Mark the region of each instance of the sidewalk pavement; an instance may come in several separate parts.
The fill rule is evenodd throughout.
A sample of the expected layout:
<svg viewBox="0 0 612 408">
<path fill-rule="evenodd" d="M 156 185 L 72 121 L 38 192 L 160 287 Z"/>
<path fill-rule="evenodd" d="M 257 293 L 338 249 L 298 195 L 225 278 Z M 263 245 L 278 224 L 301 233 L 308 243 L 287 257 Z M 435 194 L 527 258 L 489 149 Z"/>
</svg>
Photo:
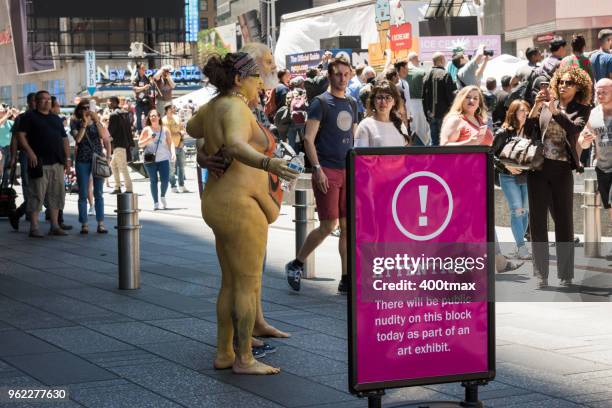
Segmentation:
<svg viewBox="0 0 612 408">
<path fill-rule="evenodd" d="M 118 291 L 114 196 L 105 194 L 108 235 L 79 235 L 76 218 L 76 196 L 68 196 L 65 218 L 77 229 L 68 236 L 29 240 L 24 223 L 19 233 L 9 232 L 8 222 L 0 219 L 0 387 L 29 388 L 48 386 L 67 389 L 71 400 L 52 404 L 29 401 L 25 403 L 0 403 L 1 407 L 278 407 L 365 407 L 367 403 L 347 393 L 347 355 L 346 298 L 335 293 L 340 270 L 336 238 L 330 237 L 316 253 L 317 279 L 304 281 L 300 294 L 288 289 L 282 266 L 295 255 L 291 207 L 283 207 L 283 216 L 270 229 L 266 269 L 263 280 L 263 306 L 269 322 L 293 335 L 289 340 L 270 340 L 279 350 L 262 361 L 282 367 L 280 375 L 265 377 L 240 376 L 212 369 L 216 334 L 215 301 L 221 277 L 214 250 L 214 235 L 201 219 L 197 194 L 168 194 L 171 210 L 152 212 L 147 183 L 136 181 L 135 188 L 141 195 L 141 255 L 142 283 L 140 291 Z M 497 378 L 480 390 L 486 406 L 519 408 L 612 407 L 612 308 L 608 302 L 497 302 Z M 405 401 L 460 400 L 463 390 L 457 383 L 387 391 L 383 404 Z M 510 291 L 533 284 L 530 274 L 522 270 L 497 277 Z M 552 291 L 557 300 L 567 300 L 567 293 Z M 189 172 L 189 189 L 196 190 L 193 172 Z M 610 278 L 610 265 L 602 272 L 592 272 Z"/>
</svg>

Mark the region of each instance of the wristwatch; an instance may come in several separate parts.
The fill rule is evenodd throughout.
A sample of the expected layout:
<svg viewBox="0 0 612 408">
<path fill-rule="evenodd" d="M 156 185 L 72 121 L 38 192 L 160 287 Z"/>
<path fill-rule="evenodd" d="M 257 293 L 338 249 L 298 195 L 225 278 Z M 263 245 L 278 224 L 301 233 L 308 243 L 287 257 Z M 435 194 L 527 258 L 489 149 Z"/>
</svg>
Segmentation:
<svg viewBox="0 0 612 408">
<path fill-rule="evenodd" d="M 321 169 L 321 165 L 320 164 L 316 164 L 314 165 L 313 166 L 314 170 L 319 170 Z"/>
</svg>

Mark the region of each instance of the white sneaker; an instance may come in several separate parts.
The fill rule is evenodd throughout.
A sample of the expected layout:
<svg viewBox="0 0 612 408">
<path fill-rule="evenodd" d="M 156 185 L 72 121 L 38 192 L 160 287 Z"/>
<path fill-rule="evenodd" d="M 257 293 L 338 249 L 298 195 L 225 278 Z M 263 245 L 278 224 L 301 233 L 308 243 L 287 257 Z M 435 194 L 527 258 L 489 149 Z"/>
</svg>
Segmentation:
<svg viewBox="0 0 612 408">
<path fill-rule="evenodd" d="M 171 189 L 173 193 L 179 193 L 179 189 L 176 187 L 172 187 L 172 189 Z"/>
<path fill-rule="evenodd" d="M 95 208 L 93 207 L 89 207 L 88 214 L 90 216 L 96 215 L 95 214 Z"/>
<path fill-rule="evenodd" d="M 167 209 L 167 202 L 165 197 L 161 197 L 162 209 Z"/>
<path fill-rule="evenodd" d="M 160 208 L 160 207 L 159 203 L 155 202 L 157 203 L 154 203 L 154 205 L 153 209 L 155 210 L 159 210 Z"/>
<path fill-rule="evenodd" d="M 180 192 L 183 193 L 190 193 L 190 192 L 186 187 L 182 186 L 180 186 L 179 189 Z"/>
<path fill-rule="evenodd" d="M 522 245 L 524 246 L 519 247 L 517 253 L 517 255 L 518 259 L 525 260 L 530 260 L 532 257 L 526 245 Z"/>
</svg>

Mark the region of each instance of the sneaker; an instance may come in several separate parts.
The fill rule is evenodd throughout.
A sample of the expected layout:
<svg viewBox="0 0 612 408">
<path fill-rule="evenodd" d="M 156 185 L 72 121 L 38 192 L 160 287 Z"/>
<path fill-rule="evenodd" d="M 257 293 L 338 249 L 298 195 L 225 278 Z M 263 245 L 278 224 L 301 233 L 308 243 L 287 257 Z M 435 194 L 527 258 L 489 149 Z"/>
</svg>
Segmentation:
<svg viewBox="0 0 612 408">
<path fill-rule="evenodd" d="M 94 216 L 95 214 L 95 208 L 93 207 L 89 207 L 88 214 L 90 216 Z"/>
<path fill-rule="evenodd" d="M 29 237 L 34 238 L 42 238 L 45 236 L 37 229 L 33 229 L 35 230 L 30 230 L 29 235 Z"/>
<path fill-rule="evenodd" d="M 62 223 L 59 224 L 60 228 L 65 231 L 68 231 L 73 229 L 74 228 L 70 225 L 66 224 L 62 222 Z"/>
<path fill-rule="evenodd" d="M 180 186 L 179 189 L 180 192 L 183 193 L 190 193 L 190 192 L 186 187 L 182 186 Z"/>
<path fill-rule="evenodd" d="M 298 266 L 294 264 L 294 260 L 285 265 L 285 272 L 287 277 L 287 281 L 289 285 L 292 289 L 296 291 L 300 291 L 301 281 L 301 277 L 303 273 L 303 267 Z"/>
<path fill-rule="evenodd" d="M 517 251 L 517 258 L 521 260 L 530 260 L 532 259 L 532 255 L 530 254 L 528 249 L 526 245 L 522 245 L 524 246 L 519 247 Z"/>
<path fill-rule="evenodd" d="M 69 234 L 59 227 L 51 227 L 49 231 L 49 235 L 56 236 L 66 236 Z"/>
<path fill-rule="evenodd" d="M 566 287 L 571 287 L 573 286 L 572 279 L 561 279 L 560 284 L 561 286 Z"/>
<path fill-rule="evenodd" d="M 179 193 L 179 191 L 177 187 L 172 187 L 171 189 L 173 193 Z"/>
<path fill-rule="evenodd" d="M 153 208 L 155 211 L 160 209 L 160 207 L 159 203 L 155 202 L 157 203 L 154 203 L 154 207 Z"/>
<path fill-rule="evenodd" d="M 548 287 L 548 280 L 545 278 L 539 278 L 538 276 L 537 280 L 537 284 L 536 285 L 538 289 L 544 289 Z"/>
<path fill-rule="evenodd" d="M 9 215 L 9 221 L 12 228 L 16 231 L 18 231 L 19 227 L 19 217 L 16 211 L 11 211 L 11 212 Z"/>
<path fill-rule="evenodd" d="M 162 208 L 165 209 L 167 209 L 168 205 L 167 207 L 167 202 L 165 197 L 161 197 Z"/>
<path fill-rule="evenodd" d="M 339 294 L 344 295 L 348 294 L 349 286 L 348 280 L 346 277 L 342 277 L 340 281 L 337 289 Z"/>
</svg>

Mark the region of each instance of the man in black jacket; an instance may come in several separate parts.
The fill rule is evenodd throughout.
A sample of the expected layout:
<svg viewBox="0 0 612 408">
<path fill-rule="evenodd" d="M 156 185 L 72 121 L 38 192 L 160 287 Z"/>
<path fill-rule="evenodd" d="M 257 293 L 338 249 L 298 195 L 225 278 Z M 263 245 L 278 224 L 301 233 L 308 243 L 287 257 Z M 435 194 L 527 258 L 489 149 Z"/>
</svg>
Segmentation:
<svg viewBox="0 0 612 408">
<path fill-rule="evenodd" d="M 121 186 L 120 173 L 122 173 L 124 179 L 126 192 L 132 192 L 132 182 L 130 177 L 127 163 L 130 161 L 130 155 L 131 147 L 134 146 L 134 142 L 131 131 L 131 125 L 129 113 L 119 108 L 119 99 L 116 97 L 111 97 L 108 101 L 111 112 L 109 119 L 108 129 L 111 136 L 112 150 L 112 156 L 111 167 L 113 172 L 115 183 L 113 194 L 117 194 L 121 193 Z"/>
<path fill-rule="evenodd" d="M 511 89 L 510 82 L 511 84 L 511 77 L 508 75 L 504 75 L 501 79 L 501 88 L 493 93 L 496 97 L 496 101 L 495 108 L 492 114 L 493 123 L 496 124 L 496 123 L 500 124 L 504 122 L 507 110 L 506 104 L 506 100 Z"/>
<path fill-rule="evenodd" d="M 423 88 L 423 107 L 430 126 L 432 143 L 433 146 L 438 146 L 440 138 L 440 131 L 444 117 L 448 112 L 453 102 L 456 86 L 451 76 L 445 69 L 446 62 L 444 54 L 437 52 L 433 56 L 433 67 L 424 79 Z"/>
</svg>

